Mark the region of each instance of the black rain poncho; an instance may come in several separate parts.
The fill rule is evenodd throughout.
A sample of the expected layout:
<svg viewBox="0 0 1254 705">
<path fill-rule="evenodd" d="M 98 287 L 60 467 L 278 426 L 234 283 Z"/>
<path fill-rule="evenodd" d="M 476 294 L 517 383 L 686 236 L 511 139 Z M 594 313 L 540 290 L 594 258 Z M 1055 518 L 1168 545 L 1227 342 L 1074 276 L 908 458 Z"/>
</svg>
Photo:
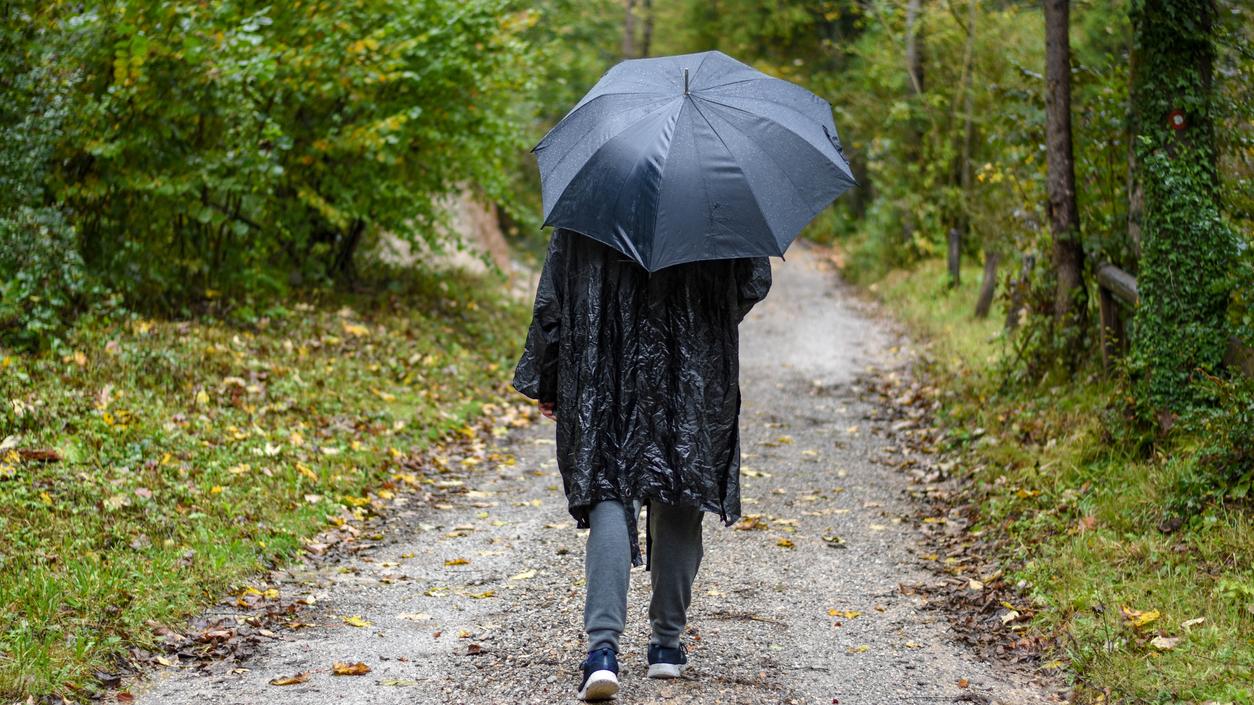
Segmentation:
<svg viewBox="0 0 1254 705">
<path fill-rule="evenodd" d="M 531 325 L 512 385 L 521 393 L 540 402 L 555 402 L 557 457 L 570 512 L 580 528 L 588 527 L 587 510 L 598 501 L 618 500 L 626 507 L 633 565 L 641 565 L 632 501 L 696 507 L 717 515 L 728 526 L 740 518 L 739 447 L 738 325 L 754 304 L 766 297 L 772 279 L 768 258 L 716 260 L 678 265 L 650 273 L 612 248 L 569 230 L 557 229 L 552 235 L 538 286 Z"/>
</svg>

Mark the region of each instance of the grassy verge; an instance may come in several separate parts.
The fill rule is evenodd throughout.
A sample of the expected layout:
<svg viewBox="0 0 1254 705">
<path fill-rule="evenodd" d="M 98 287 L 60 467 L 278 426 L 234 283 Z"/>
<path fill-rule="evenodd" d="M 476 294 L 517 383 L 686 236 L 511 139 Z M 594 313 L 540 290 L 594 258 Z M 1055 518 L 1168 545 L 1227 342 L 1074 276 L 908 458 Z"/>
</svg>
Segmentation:
<svg viewBox="0 0 1254 705">
<path fill-rule="evenodd" d="M 895 271 L 868 287 L 928 345 L 932 360 L 931 381 L 943 388 L 942 420 L 953 445 L 964 454 L 970 496 L 980 507 L 977 531 L 994 532 L 1006 539 L 1007 550 L 999 559 L 1011 573 L 1011 581 L 1026 580 L 1037 609 L 1030 628 L 1058 637 L 1082 703 L 1253 702 L 1254 696 L 1254 515 L 1239 509 L 1213 505 L 1179 528 L 1163 526 L 1164 511 L 1195 441 L 1187 438 L 1147 455 L 1121 434 L 1113 400 L 1125 392 L 1096 372 L 1077 385 L 1004 388 L 998 374 L 1000 316 L 981 322 L 970 317 L 978 282 L 972 281 L 953 291 L 946 289 L 943 262 L 926 262 L 913 271 Z"/>
<path fill-rule="evenodd" d="M 170 622 L 194 613 L 257 570 L 293 556 L 335 514 L 367 503 L 362 496 L 388 476 L 390 461 L 463 427 L 502 386 L 526 322 L 525 310 L 494 295 L 503 286 L 466 276 L 415 276 L 399 290 L 276 307 L 247 327 L 208 318 L 179 322 L 145 320 L 129 315 L 98 316 L 81 322 L 61 354 L 0 355 L 0 438 L 5 442 L 0 454 L 0 700 L 53 693 L 80 696 L 127 646 L 150 644 L 154 623 Z"/>
</svg>

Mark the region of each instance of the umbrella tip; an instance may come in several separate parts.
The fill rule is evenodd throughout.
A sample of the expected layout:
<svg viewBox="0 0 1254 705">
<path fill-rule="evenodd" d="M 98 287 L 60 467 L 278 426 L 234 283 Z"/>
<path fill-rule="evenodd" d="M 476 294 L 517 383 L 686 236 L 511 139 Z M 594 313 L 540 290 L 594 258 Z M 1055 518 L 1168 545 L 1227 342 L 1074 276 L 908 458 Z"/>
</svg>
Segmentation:
<svg viewBox="0 0 1254 705">
<path fill-rule="evenodd" d="M 683 68 L 684 82 L 684 94 L 687 95 L 689 94 L 689 72 L 688 68 Z"/>
</svg>

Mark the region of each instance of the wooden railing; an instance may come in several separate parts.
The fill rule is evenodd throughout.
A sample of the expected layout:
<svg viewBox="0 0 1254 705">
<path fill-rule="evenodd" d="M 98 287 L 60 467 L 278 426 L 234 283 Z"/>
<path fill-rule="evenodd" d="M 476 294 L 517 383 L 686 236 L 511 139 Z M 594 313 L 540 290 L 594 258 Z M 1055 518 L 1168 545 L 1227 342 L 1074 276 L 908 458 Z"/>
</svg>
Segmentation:
<svg viewBox="0 0 1254 705">
<path fill-rule="evenodd" d="M 1136 277 L 1117 267 L 1107 264 L 1099 267 L 1096 276 L 1099 286 L 1099 301 L 1101 325 L 1101 343 L 1103 362 L 1108 367 L 1113 359 L 1126 353 L 1128 349 L 1125 332 L 1123 308 L 1134 309 L 1139 303 Z M 1231 337 L 1225 352 L 1224 363 L 1233 369 L 1241 371 L 1247 376 L 1254 377 L 1254 348 L 1245 345 L 1235 337 Z"/>
</svg>

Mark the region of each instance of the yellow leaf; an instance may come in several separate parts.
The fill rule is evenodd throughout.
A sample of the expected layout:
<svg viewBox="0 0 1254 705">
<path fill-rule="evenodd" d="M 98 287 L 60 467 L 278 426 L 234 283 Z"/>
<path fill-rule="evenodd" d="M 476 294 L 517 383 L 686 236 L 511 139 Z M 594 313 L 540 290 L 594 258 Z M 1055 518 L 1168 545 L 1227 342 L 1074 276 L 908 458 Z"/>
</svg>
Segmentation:
<svg viewBox="0 0 1254 705">
<path fill-rule="evenodd" d="M 269 681 L 270 685 L 279 686 L 297 685 L 308 681 L 309 677 L 308 672 L 302 672 L 291 676 L 275 678 Z"/>
<path fill-rule="evenodd" d="M 1158 610 L 1141 611 L 1122 606 L 1121 610 L 1125 618 L 1132 627 L 1138 629 L 1143 627 L 1159 619 L 1161 615 Z"/>
<path fill-rule="evenodd" d="M 332 669 L 333 675 L 340 676 L 360 676 L 368 673 L 372 670 L 363 662 L 351 663 L 334 662 Z"/>
<path fill-rule="evenodd" d="M 847 619 L 854 619 L 861 616 L 862 612 L 854 610 L 841 610 L 834 608 L 828 610 L 829 616 L 837 617 L 838 616 Z"/>
<path fill-rule="evenodd" d="M 467 595 L 474 599 L 483 599 L 492 597 L 496 594 L 494 590 L 488 590 L 482 593 L 472 594 Z"/>
<path fill-rule="evenodd" d="M 456 558 L 447 560 L 443 563 L 446 567 L 450 566 L 454 566 L 465 565 L 469 563 L 469 560 L 465 558 Z"/>
<path fill-rule="evenodd" d="M 869 651 L 869 645 L 864 644 L 848 648 L 847 652 L 852 654 L 857 653 L 864 653 Z"/>
<path fill-rule="evenodd" d="M 784 538 L 779 538 L 776 543 L 776 545 L 787 549 L 791 549 L 795 547 L 794 543 L 790 539 Z"/>
<path fill-rule="evenodd" d="M 347 322 L 343 322 L 342 327 L 345 334 L 354 337 L 365 337 L 369 335 L 369 330 L 364 326 Z"/>
<path fill-rule="evenodd" d="M 319 480 L 318 476 L 306 465 L 298 461 L 295 465 L 295 467 L 298 473 L 310 480 L 316 482 Z"/>
<path fill-rule="evenodd" d="M 536 570 L 532 569 L 510 576 L 509 580 L 524 580 L 532 578 L 536 575 Z"/>
<path fill-rule="evenodd" d="M 344 617 L 343 622 L 348 625 L 360 628 L 365 628 L 371 626 L 371 623 L 360 616 L 354 615 L 355 616 Z"/>
<path fill-rule="evenodd" d="M 202 407 L 209 405 L 210 399 L 208 394 L 203 388 L 197 392 L 195 399 L 196 406 Z"/>
</svg>

